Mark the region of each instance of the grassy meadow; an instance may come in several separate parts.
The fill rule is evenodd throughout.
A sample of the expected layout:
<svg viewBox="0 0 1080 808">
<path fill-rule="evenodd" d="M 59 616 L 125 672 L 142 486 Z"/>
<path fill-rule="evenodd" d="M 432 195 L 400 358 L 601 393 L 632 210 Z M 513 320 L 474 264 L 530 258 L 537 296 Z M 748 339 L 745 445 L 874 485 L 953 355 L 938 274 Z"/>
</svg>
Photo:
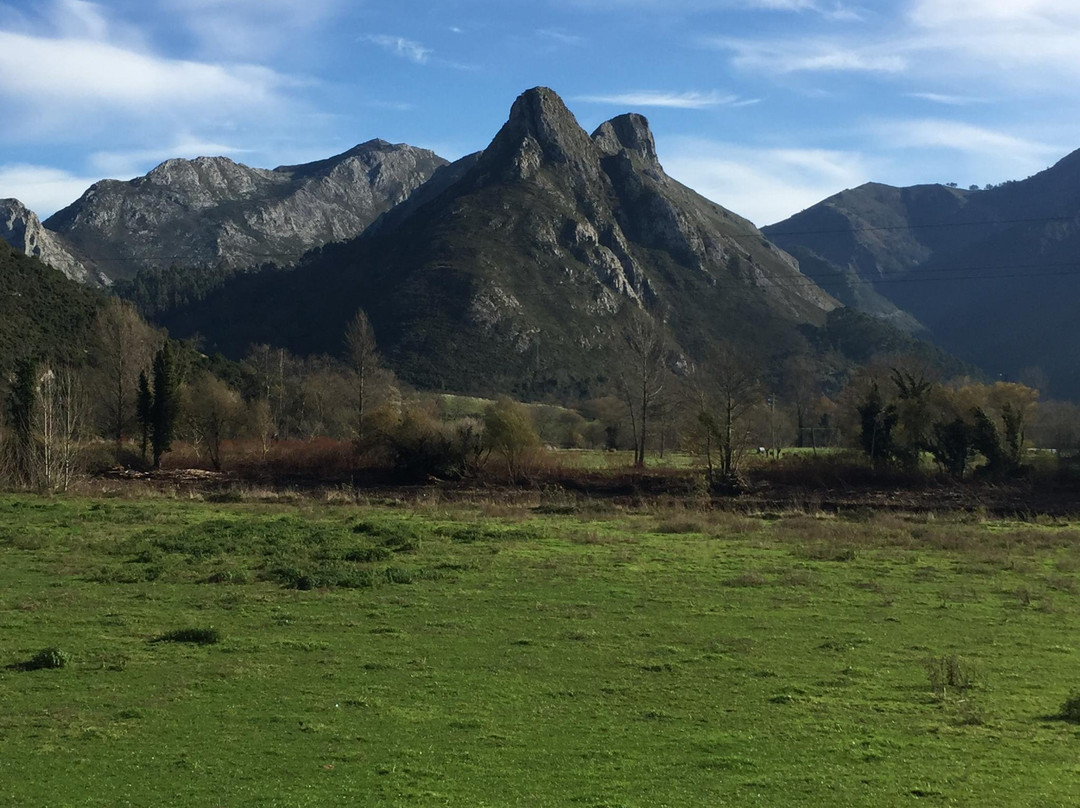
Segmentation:
<svg viewBox="0 0 1080 808">
<path fill-rule="evenodd" d="M 799 513 L 749 516 L 681 507 L 626 510 L 602 503 L 556 501 L 527 507 L 322 503 L 312 501 L 231 503 L 161 498 L 63 499 L 0 497 L 0 804 L 16 806 L 584 806 L 1069 806 L 1080 800 L 1080 726 L 1058 717 L 1066 698 L 1080 688 L 1080 527 L 1063 522 L 1016 523 L 946 515 L 840 517 Z"/>
</svg>

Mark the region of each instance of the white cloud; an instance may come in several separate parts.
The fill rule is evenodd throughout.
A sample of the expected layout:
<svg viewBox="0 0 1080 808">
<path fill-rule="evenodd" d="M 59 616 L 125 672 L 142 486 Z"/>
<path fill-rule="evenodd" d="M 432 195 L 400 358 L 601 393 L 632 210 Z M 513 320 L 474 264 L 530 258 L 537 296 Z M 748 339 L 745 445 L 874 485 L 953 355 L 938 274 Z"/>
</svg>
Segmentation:
<svg viewBox="0 0 1080 808">
<path fill-rule="evenodd" d="M 399 57 L 404 58 L 419 64 L 427 63 L 433 51 L 418 42 L 397 36 L 385 35 L 364 35 L 360 40 L 373 43 Z"/>
<path fill-rule="evenodd" d="M 719 37 L 706 40 L 707 45 L 732 52 L 732 63 L 738 68 L 754 72 L 781 74 L 801 72 L 848 72 L 899 73 L 908 69 L 908 61 L 900 51 L 877 47 L 867 47 L 826 40 L 801 39 L 783 40 L 755 40 Z"/>
<path fill-rule="evenodd" d="M 561 29 L 553 28 L 542 29 L 537 31 L 537 35 L 543 39 L 553 42 L 560 45 L 575 46 L 585 43 L 585 38 L 579 35 L 570 33 Z"/>
<path fill-rule="evenodd" d="M 178 138 L 171 146 L 127 151 L 99 151 L 90 155 L 90 164 L 97 173 L 112 178 L 127 179 L 144 173 L 164 160 L 175 158 L 191 159 L 202 156 L 233 156 L 246 153 L 248 150 L 214 142 L 204 141 L 188 136 Z"/>
<path fill-rule="evenodd" d="M 1018 160 L 1028 163 L 1044 163 L 1045 160 L 1061 153 L 1060 147 L 1040 142 L 963 122 L 937 119 L 919 119 L 879 122 L 872 127 L 883 143 L 894 148 L 923 149 L 941 149 L 1008 160 Z"/>
<path fill-rule="evenodd" d="M 839 191 L 868 181 L 874 173 L 863 155 L 854 152 L 814 149 L 760 148 L 693 138 L 681 138 L 665 144 L 664 166 L 669 174 L 708 198 L 759 225 L 776 222 L 810 206 Z"/>
<path fill-rule="evenodd" d="M 301 36 L 319 28 L 332 20 L 347 4 L 346 0 L 211 0 L 162 0 L 166 6 L 175 11 L 184 25 L 198 38 L 203 53 L 219 58 L 224 54 L 233 59 L 260 60 L 285 48 L 294 48 Z"/>
<path fill-rule="evenodd" d="M 72 104 L 80 107 L 101 105 L 134 109 L 147 107 L 186 107 L 228 103 L 246 107 L 270 103 L 277 89 L 288 82 L 270 69 L 248 65 L 220 65 L 166 59 L 121 48 L 104 42 L 82 39 L 50 39 L 0 32 L 0 96 L 50 104 Z M 35 66 L 33 70 L 26 70 L 27 63 Z"/>
<path fill-rule="evenodd" d="M 1080 8 L 1074 0 L 947 0 L 916 0 L 911 9 L 910 16 L 915 23 L 927 27 L 951 27 L 959 24 L 994 25 L 1004 22 L 1009 24 L 1039 22 L 1058 24 L 1080 23 Z"/>
<path fill-rule="evenodd" d="M 104 39 L 109 32 L 110 25 L 98 5 L 84 0 L 58 0 L 52 6 L 46 9 L 47 16 L 60 36 L 66 38 Z"/>
<path fill-rule="evenodd" d="M 37 214 L 42 220 L 76 200 L 98 178 L 81 177 L 56 168 L 27 164 L 0 164 L 0 198 L 12 197 L 18 199 Z"/>
<path fill-rule="evenodd" d="M 689 109 L 701 109 L 722 106 L 743 106 L 756 103 L 759 99 L 741 99 L 735 95 L 722 95 L 716 92 L 693 92 L 671 93 L 656 91 L 641 91 L 607 95 L 588 95 L 578 96 L 573 99 L 580 102 L 631 107 L 655 107 Z"/>
<path fill-rule="evenodd" d="M 912 92 L 904 94 L 908 97 L 928 101 L 934 103 L 949 106 L 964 106 L 975 104 L 986 103 L 986 99 L 975 97 L 928 92 Z"/>
</svg>

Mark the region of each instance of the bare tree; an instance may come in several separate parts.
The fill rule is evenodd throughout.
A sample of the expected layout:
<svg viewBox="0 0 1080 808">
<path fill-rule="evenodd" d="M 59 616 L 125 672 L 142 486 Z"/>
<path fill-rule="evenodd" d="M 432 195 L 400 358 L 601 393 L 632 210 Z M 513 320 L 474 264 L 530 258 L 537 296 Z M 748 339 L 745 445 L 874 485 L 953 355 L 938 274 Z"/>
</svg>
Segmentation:
<svg viewBox="0 0 1080 808">
<path fill-rule="evenodd" d="M 224 441 L 233 437 L 239 423 L 242 406 L 239 394 L 223 381 L 209 373 L 201 373 L 188 388 L 185 402 L 186 412 L 185 422 L 193 444 L 205 446 L 209 458 L 215 470 L 221 471 Z"/>
<path fill-rule="evenodd" d="M 378 352 L 374 331 L 364 311 L 359 309 L 347 326 L 345 334 L 346 357 L 354 375 L 353 380 L 355 420 L 354 430 L 357 441 L 362 442 L 365 437 L 368 416 L 385 390 L 388 380 L 388 373 L 382 366 L 382 362 Z"/>
<path fill-rule="evenodd" d="M 695 369 L 695 392 L 700 428 L 708 437 L 708 447 L 715 447 L 718 454 L 719 472 L 725 477 L 737 472 L 748 444 L 750 417 L 754 408 L 762 399 L 761 387 L 753 364 L 727 346 L 720 346 L 712 351 L 707 361 Z M 712 465 L 710 456 L 709 463 L 711 474 Z"/>
<path fill-rule="evenodd" d="M 86 406 L 86 400 L 76 372 L 69 368 L 55 368 L 24 360 L 17 365 L 15 383 L 8 399 L 8 417 L 12 432 L 4 450 L 17 482 L 23 485 L 50 491 L 67 490 L 78 470 Z"/>
<path fill-rule="evenodd" d="M 82 448 L 82 441 L 87 403 L 79 377 L 72 368 L 48 369 L 42 378 L 39 388 L 40 436 L 42 447 L 41 479 L 45 487 L 52 491 L 68 489 L 78 471 Z"/>
<path fill-rule="evenodd" d="M 660 325 L 642 310 L 633 310 L 622 331 L 622 337 L 625 344 L 624 360 L 617 378 L 620 393 L 628 407 L 635 444 L 634 466 L 644 467 L 645 450 L 650 416 L 654 411 L 664 390 L 666 371 L 664 360 L 666 345 Z"/>
<path fill-rule="evenodd" d="M 115 442 L 118 461 L 125 435 L 135 413 L 134 393 L 137 388 L 139 373 L 147 368 L 152 360 L 155 337 L 152 329 L 142 319 L 130 303 L 114 297 L 109 299 L 99 312 L 94 327 L 94 344 L 92 353 L 98 376 L 97 384 L 101 391 L 99 396 L 108 433 Z"/>
</svg>

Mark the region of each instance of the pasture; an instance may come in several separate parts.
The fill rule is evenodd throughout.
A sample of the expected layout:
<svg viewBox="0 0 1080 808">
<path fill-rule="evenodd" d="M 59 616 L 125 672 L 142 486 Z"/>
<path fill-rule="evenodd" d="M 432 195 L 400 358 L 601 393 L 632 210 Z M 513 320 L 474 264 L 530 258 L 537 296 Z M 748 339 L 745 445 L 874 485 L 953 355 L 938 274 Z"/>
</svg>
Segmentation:
<svg viewBox="0 0 1080 808">
<path fill-rule="evenodd" d="M 624 509 L 606 503 L 557 501 L 524 506 L 314 502 L 212 502 L 163 498 L 51 499 L 11 495 L 0 497 L 0 803 L 16 806 L 584 806 L 695 806 L 1074 805 L 1080 794 L 1080 726 L 1061 718 L 1062 704 L 1080 688 L 1080 528 L 1066 521 L 1006 522 L 964 514 L 833 516 L 811 513 L 737 514 L 683 507 Z M 49 648 L 58 667 L 28 664 Z"/>
</svg>

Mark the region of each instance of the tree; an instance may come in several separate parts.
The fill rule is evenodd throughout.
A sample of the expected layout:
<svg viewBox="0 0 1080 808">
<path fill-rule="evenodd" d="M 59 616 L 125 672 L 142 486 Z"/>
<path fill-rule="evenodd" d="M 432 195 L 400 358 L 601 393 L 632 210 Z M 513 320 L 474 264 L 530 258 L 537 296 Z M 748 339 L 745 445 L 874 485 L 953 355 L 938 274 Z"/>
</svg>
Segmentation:
<svg viewBox="0 0 1080 808">
<path fill-rule="evenodd" d="M 168 339 L 156 353 L 153 363 L 153 392 L 150 419 L 154 469 L 160 468 L 161 456 L 171 450 L 179 412 L 179 383 L 178 372 L 170 343 Z"/>
<path fill-rule="evenodd" d="M 188 389 L 188 404 L 186 418 L 189 431 L 204 443 L 214 469 L 219 472 L 222 467 L 222 452 L 224 441 L 233 436 L 240 419 L 242 404 L 239 394 L 226 383 L 212 374 L 205 372 L 200 374 Z"/>
<path fill-rule="evenodd" d="M 7 412 L 11 433 L 5 452 L 17 483 L 29 487 L 39 487 L 47 491 L 66 490 L 76 473 L 81 447 L 80 441 L 85 411 L 85 401 L 78 378 L 70 368 L 52 368 L 48 365 L 40 366 L 32 360 L 24 359 L 16 363 L 15 379 L 8 396 Z"/>
<path fill-rule="evenodd" d="M 886 405 L 877 382 L 873 381 L 865 399 L 857 408 L 861 423 L 860 442 L 863 450 L 874 465 L 889 461 L 894 455 L 893 431 L 899 418 L 896 408 L 893 404 Z"/>
<path fill-rule="evenodd" d="M 102 307 L 95 321 L 92 356 L 98 373 L 102 406 L 108 433 L 114 440 L 119 461 L 124 435 L 132 416 L 131 392 L 136 386 L 138 373 L 151 361 L 152 331 L 128 302 L 112 297 Z"/>
<path fill-rule="evenodd" d="M 37 389 L 36 424 L 36 441 L 39 447 L 37 454 L 39 484 L 48 491 L 67 490 L 78 471 L 83 424 L 86 410 L 86 403 L 80 381 L 72 368 L 46 368 L 40 378 Z"/>
<path fill-rule="evenodd" d="M 989 476 L 996 477 L 1001 475 L 1008 470 L 1009 465 L 1007 453 L 1002 445 L 1000 434 L 996 426 L 981 407 L 977 407 L 972 411 L 973 421 L 971 439 L 974 449 L 984 456 L 987 461 L 985 471 Z"/>
<path fill-rule="evenodd" d="M 141 432 L 141 455 L 144 463 L 147 459 L 147 451 L 152 428 L 153 414 L 153 395 L 145 370 L 139 372 L 138 387 L 136 398 L 136 416 Z"/>
<path fill-rule="evenodd" d="M 750 417 L 754 408 L 762 399 L 760 382 L 752 364 L 726 345 L 715 348 L 706 362 L 693 370 L 691 388 L 696 416 L 693 431 L 706 459 L 709 475 L 713 476 L 712 450 L 716 450 L 720 475 L 729 477 L 737 473 L 749 441 Z"/>
<path fill-rule="evenodd" d="M 958 416 L 950 422 L 938 422 L 933 425 L 933 439 L 930 444 L 929 449 L 940 466 L 948 473 L 961 479 L 976 450 L 972 441 L 973 428 L 962 418 Z"/>
<path fill-rule="evenodd" d="M 358 442 L 364 442 L 368 415 L 380 393 L 384 391 L 387 384 L 387 372 L 383 367 L 377 348 L 374 331 L 364 311 L 359 309 L 347 326 L 345 334 L 346 358 L 354 374 L 353 382 L 355 419 L 354 432 Z"/>
<path fill-rule="evenodd" d="M 38 367 L 34 359 L 24 358 L 16 361 L 13 384 L 8 394 L 7 415 L 11 433 L 6 451 L 10 468 L 17 483 L 24 485 L 31 485 L 33 481 L 33 424 Z"/>
<path fill-rule="evenodd" d="M 512 479 L 516 478 L 520 471 L 523 458 L 528 451 L 538 446 L 540 441 L 535 427 L 525 407 L 507 397 L 503 396 L 486 408 L 484 414 L 484 444 L 492 453 L 501 457 L 505 463 L 508 475 Z"/>
<path fill-rule="evenodd" d="M 626 347 L 625 356 L 618 378 L 619 390 L 629 410 L 635 446 L 634 466 L 639 468 L 644 466 L 644 460 L 649 418 L 663 393 L 665 372 L 664 357 L 666 346 L 660 326 L 655 320 L 643 311 L 634 309 L 623 328 L 622 335 Z"/>
</svg>

